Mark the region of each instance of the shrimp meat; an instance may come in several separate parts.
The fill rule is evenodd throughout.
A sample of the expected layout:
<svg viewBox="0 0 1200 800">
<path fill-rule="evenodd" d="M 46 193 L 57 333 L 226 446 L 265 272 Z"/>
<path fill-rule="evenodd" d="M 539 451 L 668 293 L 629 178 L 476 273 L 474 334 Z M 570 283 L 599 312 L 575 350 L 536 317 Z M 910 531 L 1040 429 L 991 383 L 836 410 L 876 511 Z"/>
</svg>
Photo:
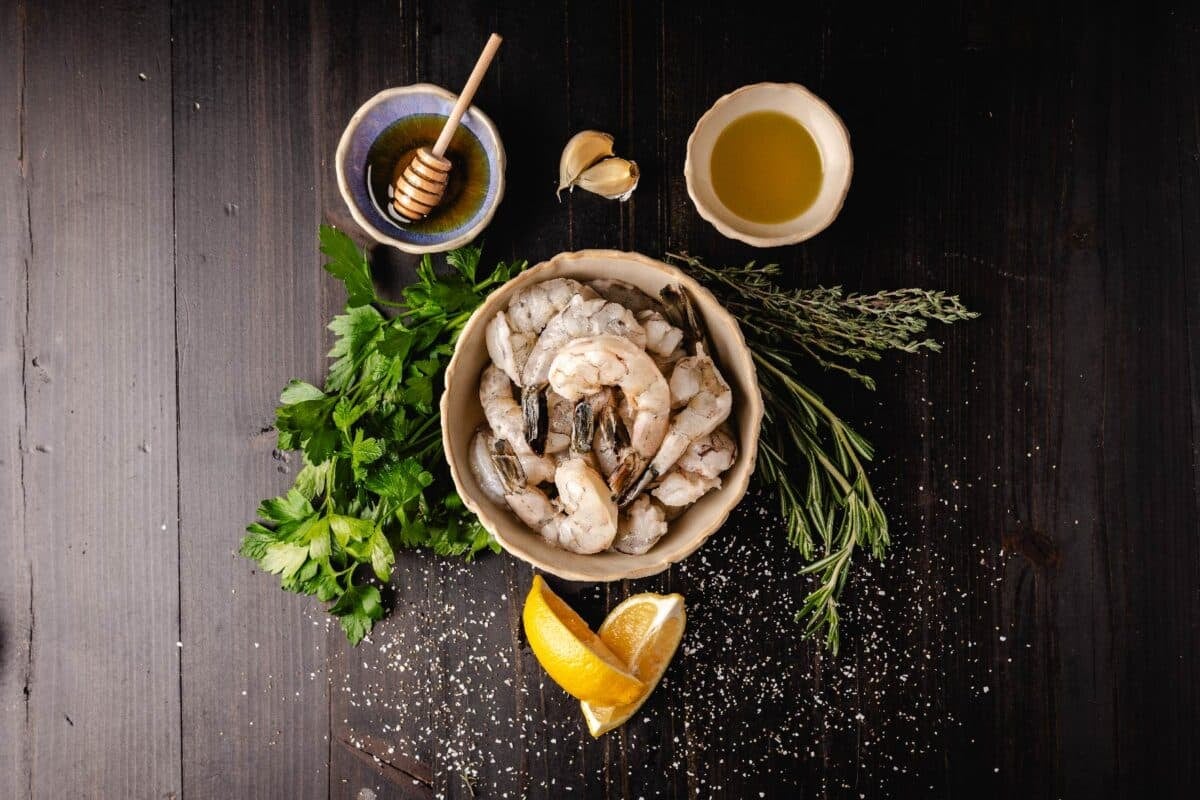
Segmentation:
<svg viewBox="0 0 1200 800">
<path fill-rule="evenodd" d="M 526 437 L 538 450 L 538 435 L 541 430 L 540 420 L 544 415 L 544 394 L 551 362 L 562 347 L 571 341 L 587 336 L 610 335 L 627 338 L 641 349 L 645 349 L 647 342 L 646 332 L 633 313 L 624 307 L 601 298 L 586 299 L 576 294 L 562 311 L 550 320 L 541 333 L 528 356 L 519 385 L 523 386 L 522 401 L 527 427 Z"/>
<path fill-rule="evenodd" d="M 561 349 L 553 361 L 549 373 L 549 382 L 554 391 L 569 399 L 578 400 L 594 395 L 605 387 L 619 387 L 632 408 L 633 418 L 630 433 L 631 452 L 637 456 L 631 469 L 619 471 L 613 490 L 624 489 L 635 482 L 645 467 L 660 449 L 667 432 L 670 408 L 670 387 L 649 356 L 627 339 L 603 335 L 575 340 Z"/>
<path fill-rule="evenodd" d="M 493 455 L 495 465 L 504 485 L 506 502 L 517 516 L 549 542 L 576 553 L 589 554 L 600 552 L 609 548 L 616 536 L 618 524 L 618 510 L 609 490 L 602 477 L 581 458 L 569 458 L 558 467 L 554 480 L 559 494 L 557 502 L 552 500 L 538 487 L 529 485 L 522 480 L 515 452 L 509 444 L 500 440 Z"/>
<path fill-rule="evenodd" d="M 732 408 L 732 391 L 717 368 L 712 358 L 706 354 L 703 345 L 697 343 L 697 354 L 681 360 L 672 374 L 670 383 L 671 404 L 682 408 L 670 421 L 670 428 L 650 463 L 639 479 L 620 493 L 619 501 L 622 507 L 628 504 L 653 481 L 667 472 L 694 441 L 709 434 L 728 418 Z"/>
<path fill-rule="evenodd" d="M 639 555 L 649 551 L 668 531 L 666 513 L 662 505 L 645 494 L 635 500 L 622 514 L 613 546 L 617 551 L 628 554 Z"/>
</svg>

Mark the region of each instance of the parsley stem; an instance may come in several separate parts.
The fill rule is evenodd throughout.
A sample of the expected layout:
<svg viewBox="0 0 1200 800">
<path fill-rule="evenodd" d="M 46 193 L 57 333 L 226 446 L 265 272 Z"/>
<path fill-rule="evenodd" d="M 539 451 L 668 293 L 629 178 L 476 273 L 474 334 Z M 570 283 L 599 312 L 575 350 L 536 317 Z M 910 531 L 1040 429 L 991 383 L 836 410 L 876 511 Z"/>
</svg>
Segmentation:
<svg viewBox="0 0 1200 800">
<path fill-rule="evenodd" d="M 410 434 L 410 438 L 418 438 L 424 434 L 433 424 L 440 424 L 440 416 L 430 416 L 422 422 L 415 431 Z"/>
</svg>

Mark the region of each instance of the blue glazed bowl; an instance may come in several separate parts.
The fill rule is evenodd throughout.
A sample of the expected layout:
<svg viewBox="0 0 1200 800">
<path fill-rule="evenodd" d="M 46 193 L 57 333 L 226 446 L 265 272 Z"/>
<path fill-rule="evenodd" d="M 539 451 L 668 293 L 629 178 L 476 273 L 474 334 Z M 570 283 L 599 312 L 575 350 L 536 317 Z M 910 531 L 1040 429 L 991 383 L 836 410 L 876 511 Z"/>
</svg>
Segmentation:
<svg viewBox="0 0 1200 800">
<path fill-rule="evenodd" d="M 447 117 L 457 96 L 433 84 L 414 84 L 381 91 L 361 106 L 348 123 L 337 148 L 335 164 L 339 189 L 355 221 L 378 242 L 417 254 L 446 251 L 470 242 L 489 224 L 503 195 L 506 157 L 498 132 L 490 119 L 474 105 L 465 113 L 451 150 L 460 142 L 482 156 L 474 166 L 456 164 L 451 173 L 452 182 L 443 205 L 455 205 L 453 214 L 437 208 L 427 220 L 406 223 L 390 215 L 369 187 L 372 177 L 378 186 L 380 177 L 369 172 L 380 167 L 370 165 L 368 155 L 384 133 L 396 125 L 421 120 L 428 124 L 432 115 Z M 453 204 L 449 196 L 457 178 L 466 182 L 462 200 Z M 422 144 L 431 145 L 437 131 L 434 127 L 432 137 Z"/>
</svg>

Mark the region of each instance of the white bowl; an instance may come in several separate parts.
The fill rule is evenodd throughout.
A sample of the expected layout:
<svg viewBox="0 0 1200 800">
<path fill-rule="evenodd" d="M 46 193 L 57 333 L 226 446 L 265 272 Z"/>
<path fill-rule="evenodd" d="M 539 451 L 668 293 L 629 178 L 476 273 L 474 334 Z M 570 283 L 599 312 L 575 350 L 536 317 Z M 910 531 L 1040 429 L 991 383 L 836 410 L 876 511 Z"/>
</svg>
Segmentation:
<svg viewBox="0 0 1200 800">
<path fill-rule="evenodd" d="M 698 121 L 688 141 L 684 172 L 688 193 L 701 216 L 724 235 L 757 247 L 770 247 L 797 243 L 808 239 L 828 227 L 840 211 L 848 190 L 853 169 L 853 161 L 848 132 L 840 117 L 822 100 L 803 86 L 792 83 L 758 83 L 743 87 L 720 98 Z M 822 159 L 823 181 L 817 198 L 806 211 L 786 222 L 770 224 L 756 223 L 738 216 L 721 202 L 713 189 L 710 164 L 713 148 L 719 136 L 730 123 L 747 114 L 759 111 L 775 111 L 793 117 L 811 133 L 818 147 Z"/>
<path fill-rule="evenodd" d="M 467 507 L 471 509 L 507 552 L 541 569 L 570 581 L 609 581 L 653 575 L 693 553 L 712 534 L 719 529 L 746 492 L 755 464 L 763 407 L 753 360 L 737 322 L 708 291 L 679 269 L 639 254 L 607 250 L 587 250 L 559 255 L 528 270 L 499 288 L 475 311 L 462 332 L 445 375 L 446 385 L 440 407 L 444 451 L 457 489 Z M 470 444 L 476 428 L 485 419 L 478 398 L 480 373 L 489 362 L 485 339 L 487 321 L 507 306 L 512 295 L 523 288 L 556 277 L 571 277 L 581 280 L 613 278 L 630 282 L 655 297 L 668 284 L 683 284 L 706 327 L 722 372 L 735 394 L 731 423 L 737 436 L 738 454 L 734 465 L 722 477 L 722 488 L 710 492 L 670 524 L 669 531 L 649 552 L 638 556 L 609 551 L 585 556 L 553 546 L 517 519 L 507 508 L 493 502 L 481 491 L 469 466 Z"/>
</svg>

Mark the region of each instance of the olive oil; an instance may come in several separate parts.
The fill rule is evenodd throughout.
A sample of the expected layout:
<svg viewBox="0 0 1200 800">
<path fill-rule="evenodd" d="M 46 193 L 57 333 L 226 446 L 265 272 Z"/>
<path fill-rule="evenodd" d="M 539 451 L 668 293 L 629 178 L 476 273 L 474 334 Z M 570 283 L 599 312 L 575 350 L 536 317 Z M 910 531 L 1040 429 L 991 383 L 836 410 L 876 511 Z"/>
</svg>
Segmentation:
<svg viewBox="0 0 1200 800">
<path fill-rule="evenodd" d="M 719 200 L 733 213 L 752 222 L 764 224 L 782 223 L 795 218 L 812 206 L 820 192 L 823 176 L 821 155 L 814 137 L 800 122 L 785 114 L 773 111 L 760 111 L 747 114 L 734 120 L 719 135 L 712 151 L 710 166 L 713 188 Z"/>
<path fill-rule="evenodd" d="M 477 137 L 465 126 L 458 127 L 444 156 L 452 162 L 448 184 L 441 202 L 426 218 L 415 222 L 404 220 L 393 209 L 391 204 L 393 175 L 403 171 L 419 147 L 433 145 L 448 117 L 436 114 L 420 114 L 403 118 L 386 128 L 368 150 L 366 178 L 373 202 L 384 217 L 398 226 L 416 232 L 437 233 L 459 228 L 477 213 L 485 200 L 490 180 L 490 169 L 487 155 Z"/>
</svg>

